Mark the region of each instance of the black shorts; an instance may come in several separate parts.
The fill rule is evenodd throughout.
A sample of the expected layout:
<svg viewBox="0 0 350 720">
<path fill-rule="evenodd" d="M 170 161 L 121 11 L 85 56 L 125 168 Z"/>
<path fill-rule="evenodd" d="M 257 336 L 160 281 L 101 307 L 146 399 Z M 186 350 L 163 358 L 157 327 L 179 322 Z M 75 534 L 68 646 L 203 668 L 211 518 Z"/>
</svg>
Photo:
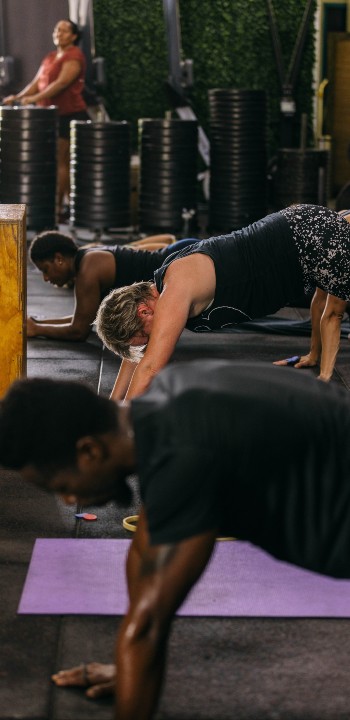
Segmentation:
<svg viewBox="0 0 350 720">
<path fill-rule="evenodd" d="M 59 116 L 59 125 L 58 132 L 59 138 L 69 139 L 70 135 L 70 122 L 73 120 L 89 120 L 90 118 L 86 111 L 81 111 L 79 112 L 73 113 Z"/>
</svg>

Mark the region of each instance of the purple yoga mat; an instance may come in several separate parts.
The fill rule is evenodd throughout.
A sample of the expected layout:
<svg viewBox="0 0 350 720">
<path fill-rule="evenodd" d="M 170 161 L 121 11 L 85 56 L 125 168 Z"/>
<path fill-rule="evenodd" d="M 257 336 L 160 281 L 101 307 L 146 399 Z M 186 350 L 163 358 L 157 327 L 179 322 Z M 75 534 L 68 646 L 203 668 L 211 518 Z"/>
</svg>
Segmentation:
<svg viewBox="0 0 350 720">
<path fill-rule="evenodd" d="M 218 542 L 207 569 L 180 609 L 178 614 L 185 616 L 212 616 L 346 617 L 350 617 L 350 580 L 337 580 L 316 574 L 276 560 L 263 551 L 245 542 L 235 541 L 231 542 Z M 127 595 L 124 566 L 130 540 L 76 539 L 37 539 L 18 610 L 19 614 L 40 614 L 123 615 L 127 606 Z"/>
</svg>

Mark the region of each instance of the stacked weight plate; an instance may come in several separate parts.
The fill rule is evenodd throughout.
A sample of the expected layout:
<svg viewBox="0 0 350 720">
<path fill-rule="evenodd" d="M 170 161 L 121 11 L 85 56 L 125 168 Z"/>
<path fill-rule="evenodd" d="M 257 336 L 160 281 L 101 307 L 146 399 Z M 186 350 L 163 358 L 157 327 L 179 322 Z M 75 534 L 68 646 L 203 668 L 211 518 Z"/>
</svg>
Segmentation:
<svg viewBox="0 0 350 720">
<path fill-rule="evenodd" d="M 71 185 L 70 200 L 70 220 L 73 225 L 98 230 L 127 227 L 130 222 L 130 127 L 128 122 L 108 122 L 72 121 L 70 135 L 70 181 Z"/>
<path fill-rule="evenodd" d="M 140 178 L 139 195 L 139 222 L 141 230 L 149 232 L 176 232 L 181 231 L 183 224 L 183 209 L 196 211 L 197 153 L 197 147 L 198 125 L 196 121 L 175 119 L 140 119 L 139 125 Z"/>
<path fill-rule="evenodd" d="M 327 205 L 329 193 L 329 151 L 310 148 L 304 150 L 300 149 L 283 148 L 278 150 L 277 157 L 277 169 L 275 179 L 275 205 L 277 210 L 295 203 L 301 203 Z"/>
<path fill-rule="evenodd" d="M 210 186 L 209 224 L 211 231 L 228 232 L 242 227 L 262 217 L 266 212 L 267 181 L 266 176 L 266 100 L 264 91 L 232 89 L 211 89 L 209 93 L 211 163 Z"/>
<path fill-rule="evenodd" d="M 18 107 L 5 107 L 0 107 L 0 193 L 1 203 L 8 204 L 25 204 L 27 209 L 27 225 L 28 229 L 40 230 L 54 227 L 56 220 L 55 213 L 56 207 L 56 178 L 57 168 L 56 163 L 57 119 L 56 108 Z"/>
</svg>

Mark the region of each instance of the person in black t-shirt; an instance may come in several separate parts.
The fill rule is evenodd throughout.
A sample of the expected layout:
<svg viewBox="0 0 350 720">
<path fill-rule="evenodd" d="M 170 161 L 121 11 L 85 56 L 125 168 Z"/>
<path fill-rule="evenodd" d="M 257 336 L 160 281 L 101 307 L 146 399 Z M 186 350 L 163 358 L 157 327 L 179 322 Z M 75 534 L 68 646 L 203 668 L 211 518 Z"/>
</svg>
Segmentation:
<svg viewBox="0 0 350 720">
<path fill-rule="evenodd" d="M 146 394 L 133 400 L 129 408 L 99 397 L 82 384 L 41 379 L 23 380 L 14 383 L 0 405 L 0 465 L 20 471 L 25 479 L 66 497 L 67 502 L 94 505 L 111 501 L 130 504 L 130 492 L 126 476 L 138 472 L 142 503 L 138 525 L 127 561 L 130 603 L 117 638 L 117 678 L 113 667 L 94 664 L 59 672 L 52 677 L 56 684 L 89 686 L 87 693 L 92 698 L 116 685 L 117 717 L 151 719 L 157 703 L 165 664 L 166 646 L 173 616 L 206 567 L 219 534 L 227 534 L 255 543 L 276 557 L 314 571 L 342 578 L 350 578 L 350 447 L 344 440 L 350 431 L 350 405 L 348 393 L 336 385 L 320 383 L 301 374 L 287 375 L 279 368 L 260 363 L 232 363 L 219 359 L 169 366 L 157 376 Z"/>
</svg>

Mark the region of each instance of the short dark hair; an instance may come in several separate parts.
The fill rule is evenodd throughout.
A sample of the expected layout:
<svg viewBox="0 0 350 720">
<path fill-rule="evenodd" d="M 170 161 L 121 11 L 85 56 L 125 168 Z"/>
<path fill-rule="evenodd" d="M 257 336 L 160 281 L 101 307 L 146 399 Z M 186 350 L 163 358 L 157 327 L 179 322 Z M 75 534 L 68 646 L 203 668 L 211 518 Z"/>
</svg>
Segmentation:
<svg viewBox="0 0 350 720">
<path fill-rule="evenodd" d="M 74 257 L 78 250 L 78 248 L 74 241 L 70 236 L 58 231 L 53 230 L 49 231 L 44 231 L 33 238 L 29 248 L 29 254 L 30 258 L 33 263 L 49 259 L 53 259 L 56 252 L 60 252 L 64 256 Z"/>
<path fill-rule="evenodd" d="M 87 435 L 101 434 L 119 428 L 115 403 L 99 395 L 82 383 L 70 381 L 58 381 L 42 378 L 33 378 L 14 382 L 0 403 L 0 466 L 18 471 L 26 465 L 33 465 L 39 469 L 61 469 L 75 465 L 76 445 L 78 439 Z"/>
</svg>

